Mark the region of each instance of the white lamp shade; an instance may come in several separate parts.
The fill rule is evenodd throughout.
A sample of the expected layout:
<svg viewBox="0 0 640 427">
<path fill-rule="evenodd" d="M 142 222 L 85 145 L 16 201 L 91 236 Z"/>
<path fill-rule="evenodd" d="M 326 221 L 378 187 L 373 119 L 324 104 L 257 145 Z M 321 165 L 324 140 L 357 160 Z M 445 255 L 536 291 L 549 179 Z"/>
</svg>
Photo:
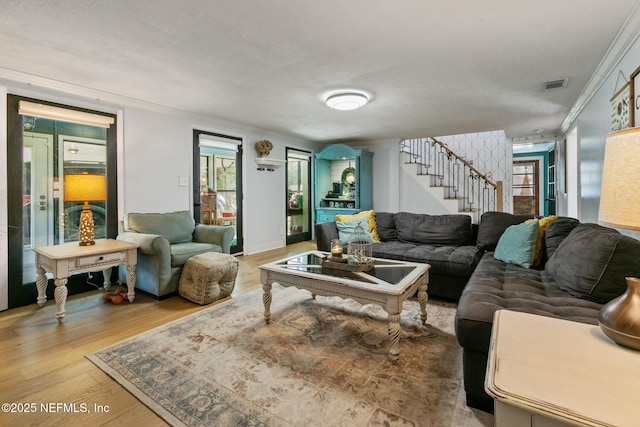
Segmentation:
<svg viewBox="0 0 640 427">
<path fill-rule="evenodd" d="M 366 104 L 368 100 L 367 96 L 363 94 L 354 92 L 350 92 L 348 93 L 340 93 L 333 95 L 329 96 L 326 101 L 327 106 L 334 109 L 343 110 L 351 110 L 359 108 Z"/>
<path fill-rule="evenodd" d="M 609 134 L 606 140 L 598 224 L 610 227 L 632 230 L 640 230 L 640 126 Z"/>
</svg>

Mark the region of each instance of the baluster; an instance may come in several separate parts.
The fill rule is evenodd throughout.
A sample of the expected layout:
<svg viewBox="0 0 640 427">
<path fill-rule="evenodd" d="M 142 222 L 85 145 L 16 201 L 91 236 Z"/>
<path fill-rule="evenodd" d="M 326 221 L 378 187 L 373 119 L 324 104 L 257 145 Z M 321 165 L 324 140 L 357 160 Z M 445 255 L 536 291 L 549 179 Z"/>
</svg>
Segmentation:
<svg viewBox="0 0 640 427">
<path fill-rule="evenodd" d="M 465 192 L 464 197 L 465 207 L 465 211 L 468 211 L 470 208 L 470 199 L 472 192 L 472 184 L 471 171 L 465 165 Z"/>
<path fill-rule="evenodd" d="M 446 186 L 445 197 L 462 199 L 462 209 L 466 211 L 476 210 L 478 219 L 485 212 L 489 210 L 497 210 L 498 206 L 497 196 L 499 183 L 495 184 L 482 175 L 466 161 L 453 152 L 443 143 L 432 137 L 416 139 L 408 139 L 401 141 L 401 151 L 405 153 L 408 159 L 408 163 L 415 163 L 419 165 L 417 169 L 418 174 L 428 175 L 432 185 Z"/>
<path fill-rule="evenodd" d="M 453 165 L 454 170 L 452 186 L 454 198 L 457 198 L 459 189 L 460 178 L 459 173 L 460 175 L 460 164 L 461 163 L 457 162 Z"/>
</svg>

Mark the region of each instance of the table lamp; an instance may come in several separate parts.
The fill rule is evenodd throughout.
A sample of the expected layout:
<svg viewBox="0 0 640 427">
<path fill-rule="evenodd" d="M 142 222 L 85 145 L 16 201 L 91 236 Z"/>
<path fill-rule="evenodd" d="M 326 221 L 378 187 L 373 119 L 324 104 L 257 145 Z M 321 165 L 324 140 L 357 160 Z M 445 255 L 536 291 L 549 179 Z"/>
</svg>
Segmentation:
<svg viewBox="0 0 640 427">
<path fill-rule="evenodd" d="M 640 181 L 640 127 L 635 127 L 609 134 L 606 140 L 598 223 L 604 226 L 629 230 L 640 231 L 640 192 L 638 188 Z M 626 277 L 627 289 L 624 294 L 606 304 L 601 310 L 599 316 L 599 324 L 604 333 L 617 343 L 640 351 L 640 278 Z"/>
<path fill-rule="evenodd" d="M 78 233 L 79 245 L 84 246 L 95 245 L 95 228 L 92 213 L 89 206 L 89 202 L 102 201 L 106 201 L 106 180 L 104 175 L 92 174 L 85 172 L 81 174 L 68 174 L 64 176 L 64 202 L 85 202 L 81 213 Z"/>
</svg>

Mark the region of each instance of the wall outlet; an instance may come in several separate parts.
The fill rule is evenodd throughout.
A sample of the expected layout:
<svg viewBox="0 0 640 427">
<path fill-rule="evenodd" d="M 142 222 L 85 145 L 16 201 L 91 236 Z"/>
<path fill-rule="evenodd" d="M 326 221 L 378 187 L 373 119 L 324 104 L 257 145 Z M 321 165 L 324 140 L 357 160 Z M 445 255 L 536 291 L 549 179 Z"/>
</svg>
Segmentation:
<svg viewBox="0 0 640 427">
<path fill-rule="evenodd" d="M 188 186 L 188 178 L 185 176 L 179 176 L 179 186 Z"/>
<path fill-rule="evenodd" d="M 281 226 L 280 231 L 280 236 L 283 236 L 284 234 L 284 230 Z"/>
</svg>

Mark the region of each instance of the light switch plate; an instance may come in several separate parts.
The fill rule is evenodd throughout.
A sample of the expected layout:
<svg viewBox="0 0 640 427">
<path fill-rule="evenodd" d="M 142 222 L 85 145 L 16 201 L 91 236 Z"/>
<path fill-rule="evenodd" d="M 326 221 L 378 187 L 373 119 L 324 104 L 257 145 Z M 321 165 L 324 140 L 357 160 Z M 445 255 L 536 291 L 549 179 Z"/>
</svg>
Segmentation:
<svg viewBox="0 0 640 427">
<path fill-rule="evenodd" d="M 188 178 L 185 176 L 179 176 L 179 186 L 188 186 Z"/>
</svg>

